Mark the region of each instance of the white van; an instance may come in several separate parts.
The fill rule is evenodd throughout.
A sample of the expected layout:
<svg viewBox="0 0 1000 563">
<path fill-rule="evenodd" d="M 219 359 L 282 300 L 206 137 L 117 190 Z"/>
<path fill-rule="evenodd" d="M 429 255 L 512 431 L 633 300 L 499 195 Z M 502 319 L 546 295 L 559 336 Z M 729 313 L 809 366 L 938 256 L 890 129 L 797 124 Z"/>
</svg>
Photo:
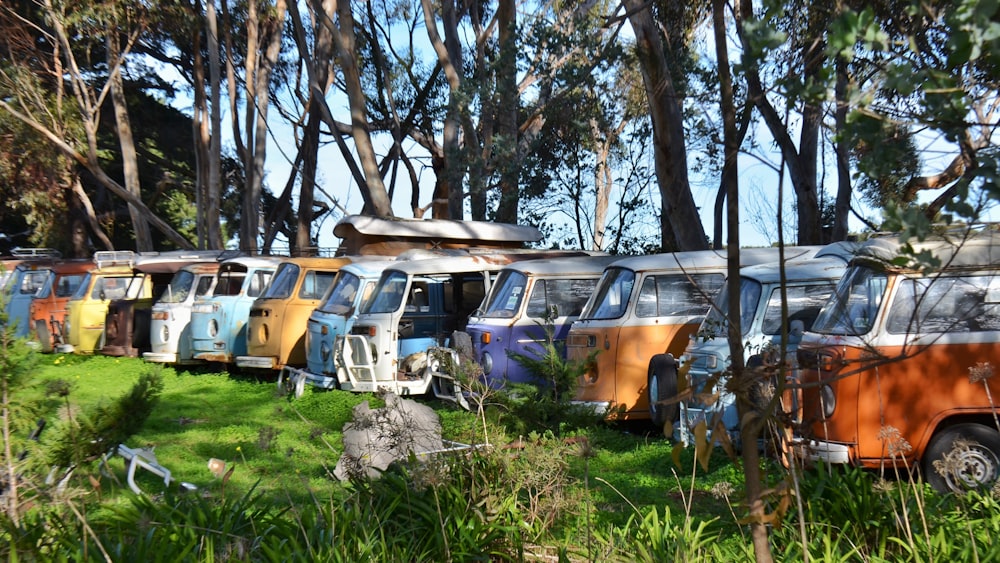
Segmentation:
<svg viewBox="0 0 1000 563">
<path fill-rule="evenodd" d="M 783 269 L 776 263 L 742 267 L 740 275 L 740 314 L 741 340 L 747 365 L 756 365 L 780 348 L 783 327 L 787 333 L 786 359 L 791 362 L 804 332 L 810 329 L 820 310 L 831 297 L 857 245 L 845 242 L 832 244 L 822 249 L 811 259 L 787 261 Z M 728 286 L 721 291 L 697 333 L 693 335 L 679 362 L 681 367 L 687 367 L 687 383 L 694 396 L 680 403 L 680 439 L 687 443 L 690 439 L 689 431 L 701 422 L 706 422 L 709 429 L 714 429 L 720 420 L 727 430 L 734 432 L 739 428 L 734 395 L 725 391 L 724 374 L 731 364 L 727 317 L 729 304 Z M 657 405 L 659 390 L 650 385 L 651 418 L 654 424 L 661 425 L 672 419 L 669 405 Z M 788 324 L 783 324 L 782 297 L 787 304 Z"/>
</svg>

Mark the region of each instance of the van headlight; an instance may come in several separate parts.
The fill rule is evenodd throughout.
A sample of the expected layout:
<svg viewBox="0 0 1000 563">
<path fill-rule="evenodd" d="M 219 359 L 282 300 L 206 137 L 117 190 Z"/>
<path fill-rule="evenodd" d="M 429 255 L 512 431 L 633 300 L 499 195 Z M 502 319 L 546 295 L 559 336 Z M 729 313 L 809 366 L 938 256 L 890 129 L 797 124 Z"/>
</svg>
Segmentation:
<svg viewBox="0 0 1000 563">
<path fill-rule="evenodd" d="M 489 375 L 493 368 L 493 360 L 491 354 L 487 353 L 483 353 L 481 361 L 481 365 L 483 369 L 484 375 Z"/>
<path fill-rule="evenodd" d="M 820 389 L 820 397 L 822 412 L 825 419 L 829 419 L 833 415 L 836 404 L 836 397 L 833 388 L 829 385 L 823 385 Z"/>
<path fill-rule="evenodd" d="M 210 337 L 214 338 L 218 333 L 218 323 L 216 319 L 211 319 L 208 324 L 208 333 Z"/>
</svg>

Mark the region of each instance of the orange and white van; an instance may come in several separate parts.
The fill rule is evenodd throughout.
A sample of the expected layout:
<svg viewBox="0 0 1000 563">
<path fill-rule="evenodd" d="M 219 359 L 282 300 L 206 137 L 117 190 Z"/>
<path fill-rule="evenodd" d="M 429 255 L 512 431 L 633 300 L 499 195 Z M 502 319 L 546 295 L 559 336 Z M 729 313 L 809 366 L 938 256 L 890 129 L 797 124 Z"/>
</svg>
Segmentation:
<svg viewBox="0 0 1000 563">
<path fill-rule="evenodd" d="M 71 297 L 87 277 L 87 273 L 93 268 L 94 264 L 91 260 L 79 259 L 81 260 L 61 260 L 53 263 L 46 281 L 33 297 L 30 307 L 30 317 L 34 336 L 43 352 L 50 352 L 63 343 L 65 321 L 68 310 L 68 304 Z"/>
<path fill-rule="evenodd" d="M 727 271 L 727 253 L 722 250 L 671 253 L 623 258 L 606 268 L 594 292 L 577 321 L 571 326 L 567 339 L 567 358 L 572 361 L 592 361 L 577 390 L 576 401 L 591 405 L 596 411 L 627 420 L 650 419 L 647 385 L 653 357 L 664 353 L 678 358 L 683 353 L 691 335 L 698 329 L 714 298 L 725 282 Z M 778 248 L 741 249 L 741 266 L 779 261 Z M 800 259 L 813 255 L 820 247 L 789 247 L 784 250 L 786 259 Z"/>
<path fill-rule="evenodd" d="M 797 451 L 808 459 L 873 468 L 921 468 L 925 480 L 941 491 L 992 487 L 1000 476 L 1000 431 L 997 420 L 1000 380 L 992 376 L 1000 353 L 1000 232 L 985 231 L 966 238 L 955 235 L 919 242 L 909 241 L 913 252 L 903 253 L 904 242 L 895 236 L 872 239 L 861 247 L 834 294 L 798 347 L 797 385 L 801 387 L 801 428 Z M 913 257 L 933 255 L 940 265 L 928 269 Z"/>
</svg>

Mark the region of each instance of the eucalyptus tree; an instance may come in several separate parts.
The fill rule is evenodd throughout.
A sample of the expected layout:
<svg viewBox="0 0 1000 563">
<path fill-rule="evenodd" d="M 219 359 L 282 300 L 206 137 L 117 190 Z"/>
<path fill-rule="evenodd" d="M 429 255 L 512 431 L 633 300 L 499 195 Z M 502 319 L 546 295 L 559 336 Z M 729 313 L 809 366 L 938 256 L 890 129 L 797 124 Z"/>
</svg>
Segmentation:
<svg viewBox="0 0 1000 563">
<path fill-rule="evenodd" d="M 708 245 L 698 209 L 693 197 L 689 178 L 684 109 L 683 69 L 690 55 L 690 44 L 694 29 L 709 13 L 707 4 L 675 2 L 646 2 L 642 0 L 624 0 L 622 4 L 634 32 L 639 63 L 644 82 L 653 134 L 652 147 L 660 191 L 662 248 L 670 250 L 693 250 L 706 249 Z"/>
<path fill-rule="evenodd" d="M 116 83 L 116 77 L 126 63 L 135 38 L 141 34 L 147 23 L 143 17 L 121 20 L 117 5 L 103 5 L 92 10 L 69 13 L 65 6 L 48 0 L 44 2 L 24 2 L 0 7 L 11 26 L 8 38 L 29 37 L 30 41 L 6 41 L 5 46 L 12 56 L 6 61 L 2 78 L 4 94 L 0 99 L 0 108 L 8 119 L 17 120 L 74 165 L 86 170 L 94 181 L 120 198 L 135 212 L 135 228 L 138 233 L 147 221 L 173 244 L 180 247 L 190 247 L 191 243 L 171 225 L 151 211 L 144 201 L 134 177 L 123 186 L 106 172 L 104 158 L 107 147 L 102 138 L 103 112 L 109 97 L 124 96 L 124 83 Z M 87 224 L 96 240 L 109 248 L 112 244 L 93 211 L 93 206 L 75 172 L 68 167 L 58 177 L 65 188 L 73 193 L 74 206 L 84 211 L 88 218 Z M 124 120 L 124 100 L 120 98 L 114 132 L 119 139 L 118 150 L 132 173 L 136 170 L 136 153 L 123 154 L 121 140 L 127 141 L 129 127 Z M 152 242 L 144 239 L 142 249 Z"/>
<path fill-rule="evenodd" d="M 901 226 L 900 220 L 924 224 L 941 219 L 942 210 L 970 220 L 978 220 L 987 202 L 1000 196 L 996 186 L 997 126 L 1000 108 L 1000 74 L 996 61 L 1000 51 L 994 39 L 1000 31 L 996 3 L 957 1 L 921 3 L 901 1 L 861 4 L 845 10 L 834 29 L 834 48 L 853 65 L 866 70 L 869 80 L 852 82 L 847 93 L 858 102 L 851 113 L 845 136 L 855 144 L 854 160 L 863 178 L 864 195 L 872 202 L 889 207 L 895 219 L 889 226 Z M 934 190 L 933 199 L 925 206 L 916 205 L 918 193 Z M 906 167 L 886 167 L 887 162 L 906 162 Z"/>
<path fill-rule="evenodd" d="M 423 125 L 418 141 L 432 156 L 439 185 L 437 198 L 447 197 L 449 217 L 462 217 L 467 194 L 473 218 L 517 222 L 523 194 L 522 168 L 544 130 L 549 110 L 553 105 L 571 102 L 578 89 L 590 89 L 607 53 L 616 48 L 617 28 L 603 25 L 612 3 L 594 0 L 583 2 L 546 1 L 516 11 L 514 1 L 460 3 L 450 0 L 435 5 L 428 0 L 420 0 L 427 35 L 447 83 L 447 100 L 437 136 L 434 122 Z"/>
</svg>

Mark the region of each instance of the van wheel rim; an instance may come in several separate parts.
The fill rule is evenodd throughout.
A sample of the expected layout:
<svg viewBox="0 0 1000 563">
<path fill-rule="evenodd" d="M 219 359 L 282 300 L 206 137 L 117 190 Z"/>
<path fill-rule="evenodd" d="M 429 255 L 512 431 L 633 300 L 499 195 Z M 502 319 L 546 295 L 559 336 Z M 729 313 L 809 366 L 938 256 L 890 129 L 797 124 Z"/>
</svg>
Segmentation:
<svg viewBox="0 0 1000 563">
<path fill-rule="evenodd" d="M 949 488 L 955 491 L 965 491 L 991 485 L 998 477 L 998 468 L 1000 468 L 1000 461 L 993 453 L 979 445 L 975 444 L 963 451 L 957 459 L 953 470 L 946 472 L 945 478 Z"/>
</svg>

